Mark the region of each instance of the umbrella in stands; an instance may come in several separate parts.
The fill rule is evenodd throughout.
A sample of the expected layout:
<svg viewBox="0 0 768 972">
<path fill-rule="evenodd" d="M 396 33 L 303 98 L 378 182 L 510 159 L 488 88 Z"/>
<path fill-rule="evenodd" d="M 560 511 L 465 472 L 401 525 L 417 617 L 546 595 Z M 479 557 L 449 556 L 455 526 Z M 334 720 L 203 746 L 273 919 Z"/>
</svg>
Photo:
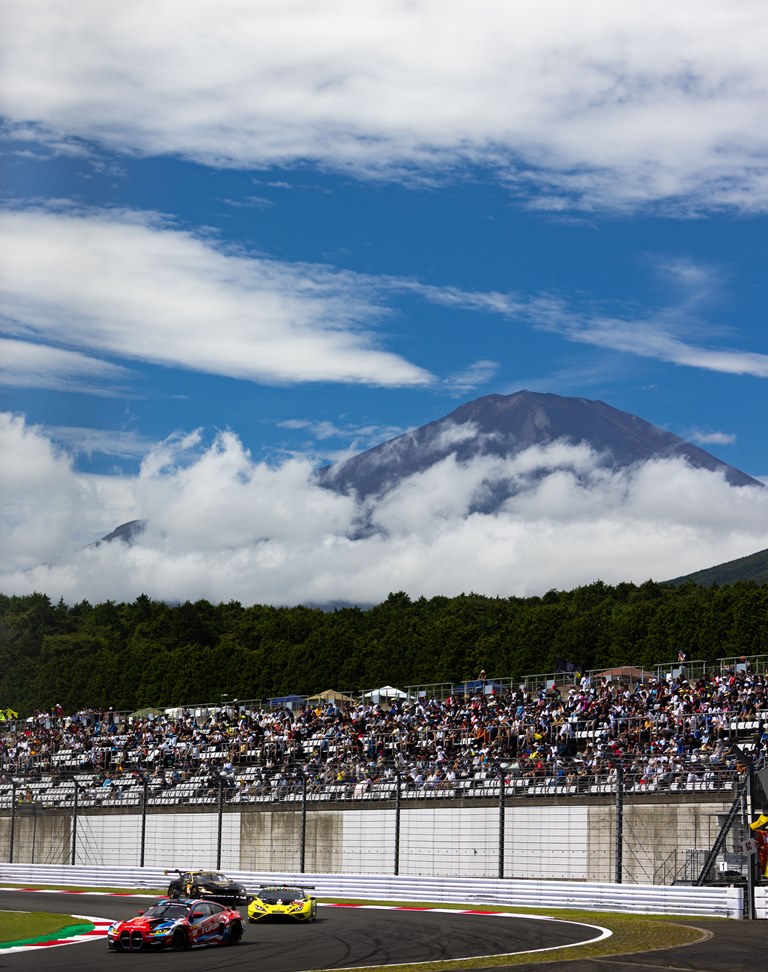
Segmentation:
<svg viewBox="0 0 768 972">
<path fill-rule="evenodd" d="M 407 699 L 407 693 L 390 685 L 386 685 L 380 688 L 364 693 L 363 698 L 375 704 L 385 701 L 391 701 L 397 699 Z"/>
<path fill-rule="evenodd" d="M 320 702 L 325 703 L 329 702 L 338 703 L 348 703 L 357 704 L 357 699 L 345 693 L 331 689 L 326 690 L 307 698 L 307 702 Z"/>
</svg>

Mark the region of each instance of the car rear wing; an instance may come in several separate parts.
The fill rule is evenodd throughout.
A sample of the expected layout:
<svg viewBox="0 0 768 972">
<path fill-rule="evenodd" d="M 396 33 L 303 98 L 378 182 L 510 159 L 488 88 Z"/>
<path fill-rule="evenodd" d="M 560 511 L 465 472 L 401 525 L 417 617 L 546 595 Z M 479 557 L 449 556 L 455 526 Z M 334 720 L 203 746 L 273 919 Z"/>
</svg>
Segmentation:
<svg viewBox="0 0 768 972">
<path fill-rule="evenodd" d="M 271 883 L 263 883 L 258 886 L 259 889 L 271 888 L 278 890 L 290 890 L 294 889 L 307 890 L 315 890 L 317 886 L 311 885 L 302 885 L 298 884 L 282 885 Z"/>
</svg>

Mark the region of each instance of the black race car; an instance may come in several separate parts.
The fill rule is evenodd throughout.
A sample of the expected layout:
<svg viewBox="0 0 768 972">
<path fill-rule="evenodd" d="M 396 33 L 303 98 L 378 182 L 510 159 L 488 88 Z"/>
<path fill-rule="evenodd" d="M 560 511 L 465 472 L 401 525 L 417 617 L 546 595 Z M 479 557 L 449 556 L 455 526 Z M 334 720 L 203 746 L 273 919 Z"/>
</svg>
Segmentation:
<svg viewBox="0 0 768 972">
<path fill-rule="evenodd" d="M 166 870 L 164 874 L 175 873 L 179 876 L 171 881 L 168 888 L 168 898 L 190 898 L 208 900 L 231 906 L 235 906 L 248 900 L 245 888 L 242 884 L 231 880 L 223 874 L 215 871 L 197 870 L 184 871 L 177 869 L 173 871 Z"/>
</svg>

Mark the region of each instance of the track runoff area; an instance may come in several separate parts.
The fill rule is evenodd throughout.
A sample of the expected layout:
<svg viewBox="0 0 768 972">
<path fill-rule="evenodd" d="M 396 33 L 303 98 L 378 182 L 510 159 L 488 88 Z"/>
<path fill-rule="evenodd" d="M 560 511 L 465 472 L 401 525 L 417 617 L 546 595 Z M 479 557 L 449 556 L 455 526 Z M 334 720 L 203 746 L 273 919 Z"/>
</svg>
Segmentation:
<svg viewBox="0 0 768 972">
<path fill-rule="evenodd" d="M 144 894 L 125 894 L 1 888 L 0 907 L 6 911 L 51 912 L 75 917 L 75 924 L 63 938 L 53 934 L 48 940 L 20 942 L 0 948 L 0 968 L 74 970 L 103 970 L 112 961 L 126 961 L 139 968 L 167 963 L 179 969 L 252 969 L 257 961 L 260 972 L 301 972 L 312 969 L 394 966 L 471 961 L 474 967 L 490 956 L 535 955 L 563 949 L 578 951 L 579 946 L 610 939 L 611 930 L 596 924 L 491 910 L 417 906 L 321 903 L 316 922 L 309 924 L 245 924 L 244 940 L 236 947 L 204 947 L 181 953 L 138 953 L 123 956 L 107 953 L 106 931 L 112 921 L 131 917 L 159 896 Z"/>
</svg>

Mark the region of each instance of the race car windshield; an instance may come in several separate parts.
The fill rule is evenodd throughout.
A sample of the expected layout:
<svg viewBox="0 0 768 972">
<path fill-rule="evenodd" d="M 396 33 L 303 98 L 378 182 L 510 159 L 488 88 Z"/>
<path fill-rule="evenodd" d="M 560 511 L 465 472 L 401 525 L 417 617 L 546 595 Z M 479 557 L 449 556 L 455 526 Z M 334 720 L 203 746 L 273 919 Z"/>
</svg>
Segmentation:
<svg viewBox="0 0 768 972">
<path fill-rule="evenodd" d="M 154 918 L 175 919 L 187 917 L 188 907 L 177 903 L 166 902 L 153 905 L 145 911 L 145 917 Z"/>
<path fill-rule="evenodd" d="M 223 883 L 227 884 L 230 883 L 228 878 L 226 878 L 224 874 L 213 872 L 207 872 L 203 873 L 200 873 L 197 877 L 198 882 L 203 883 L 211 882 L 214 883 Z"/>
<path fill-rule="evenodd" d="M 276 904 L 282 901 L 303 900 L 303 893 L 300 889 L 283 888 L 281 889 L 263 889 L 259 896 L 262 901 L 269 904 Z"/>
</svg>

